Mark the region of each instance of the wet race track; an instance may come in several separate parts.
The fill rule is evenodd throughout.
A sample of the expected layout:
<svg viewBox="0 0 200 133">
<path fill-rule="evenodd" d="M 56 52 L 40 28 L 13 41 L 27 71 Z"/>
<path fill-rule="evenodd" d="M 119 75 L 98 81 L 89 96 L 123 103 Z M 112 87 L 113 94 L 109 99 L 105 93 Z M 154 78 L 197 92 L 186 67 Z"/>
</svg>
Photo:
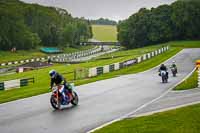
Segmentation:
<svg viewBox="0 0 200 133">
<path fill-rule="evenodd" d="M 3 104 L 0 105 L 0 129 L 1 133 L 51 133 L 57 132 L 58 133 L 84 133 L 103 124 L 135 111 L 137 109 L 160 96 L 180 81 L 194 69 L 194 65 L 195 60 L 200 58 L 200 49 L 184 49 L 174 57 L 166 62 L 164 63 L 169 67 L 173 60 L 175 60 L 179 70 L 178 76 L 173 78 L 170 72 L 169 79 L 169 83 L 165 84 L 161 83 L 161 79 L 158 75 L 158 68 L 154 68 L 150 70 L 141 73 L 129 75 L 122 76 L 115 78 L 96 82 L 76 87 L 76 91 L 79 95 L 79 105 L 76 107 L 69 107 L 65 109 L 58 111 L 54 111 L 49 103 L 50 93 L 25 99 Z"/>
</svg>

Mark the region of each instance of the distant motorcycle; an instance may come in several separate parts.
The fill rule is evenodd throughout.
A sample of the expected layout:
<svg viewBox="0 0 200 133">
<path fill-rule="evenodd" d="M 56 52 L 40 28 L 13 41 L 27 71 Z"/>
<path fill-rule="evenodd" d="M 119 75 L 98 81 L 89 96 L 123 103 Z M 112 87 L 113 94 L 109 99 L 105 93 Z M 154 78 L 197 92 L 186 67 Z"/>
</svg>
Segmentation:
<svg viewBox="0 0 200 133">
<path fill-rule="evenodd" d="M 171 70 L 173 77 L 176 77 L 177 72 L 177 68 L 173 67 L 171 67 Z"/>
<path fill-rule="evenodd" d="M 160 74 L 160 75 L 162 79 L 162 83 L 167 83 L 168 81 L 168 76 L 166 71 L 162 71 L 161 69 Z"/>
<path fill-rule="evenodd" d="M 72 93 L 71 93 L 67 91 L 66 91 L 65 95 L 66 94 L 68 100 L 66 103 L 64 100 L 61 93 L 60 94 L 59 89 L 60 89 L 64 86 L 62 85 L 58 85 L 53 87 L 52 92 L 51 99 L 50 97 L 50 102 L 53 108 L 56 109 L 56 110 L 61 108 L 61 105 L 67 105 L 71 103 L 71 104 L 75 106 L 78 105 L 78 101 L 79 101 L 77 93 L 74 91 L 74 87 L 73 84 L 69 84 L 69 88 L 70 86 L 72 90 Z M 70 98 L 71 96 L 71 100 Z"/>
</svg>

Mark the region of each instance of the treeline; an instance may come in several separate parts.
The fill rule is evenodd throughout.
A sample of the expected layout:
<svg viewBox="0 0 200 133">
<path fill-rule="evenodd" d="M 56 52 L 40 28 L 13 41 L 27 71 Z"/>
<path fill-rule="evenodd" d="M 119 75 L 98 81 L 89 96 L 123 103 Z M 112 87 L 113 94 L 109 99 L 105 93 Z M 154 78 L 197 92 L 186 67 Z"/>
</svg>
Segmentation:
<svg viewBox="0 0 200 133">
<path fill-rule="evenodd" d="M 90 20 L 91 24 L 102 25 L 117 25 L 117 22 L 113 20 L 110 20 L 106 18 L 100 18 L 96 20 Z"/>
<path fill-rule="evenodd" d="M 153 8 L 150 10 L 144 8 L 139 11 L 138 13 L 134 14 L 127 19 L 123 21 L 120 22 L 118 26 L 118 39 L 121 43 L 123 45 L 128 48 L 134 48 L 146 46 L 148 45 L 161 43 L 174 40 L 195 40 L 200 39 L 200 33 L 199 35 L 200 27 L 200 1 L 198 0 L 193 0 L 189 1 L 185 0 L 187 1 L 179 1 L 175 2 L 169 6 L 170 5 L 163 5 L 156 8 Z"/>
<path fill-rule="evenodd" d="M 14 47 L 18 49 L 31 49 L 36 47 L 39 45 L 46 46 L 63 47 L 67 47 L 77 45 L 81 41 L 86 41 L 87 39 L 92 37 L 92 32 L 90 22 L 83 19 L 73 18 L 66 10 L 50 7 L 45 7 L 35 4 L 26 4 L 17 0 L 0 0 L 0 50 L 9 50 Z"/>
</svg>

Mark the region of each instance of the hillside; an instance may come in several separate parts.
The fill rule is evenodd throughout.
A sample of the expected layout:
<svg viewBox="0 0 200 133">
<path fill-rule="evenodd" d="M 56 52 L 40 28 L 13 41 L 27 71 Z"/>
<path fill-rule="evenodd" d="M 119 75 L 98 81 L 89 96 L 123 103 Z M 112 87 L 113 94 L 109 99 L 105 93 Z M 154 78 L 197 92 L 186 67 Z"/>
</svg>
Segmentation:
<svg viewBox="0 0 200 133">
<path fill-rule="evenodd" d="M 128 48 L 134 48 L 146 46 L 153 44 L 157 44 L 170 41 L 179 40 L 199 40 L 200 38 L 200 33 L 199 35 L 200 27 L 200 1 L 198 0 L 182 0 L 174 2 L 170 5 L 162 5 L 156 8 L 147 9 L 145 8 L 140 9 L 139 12 L 132 15 L 127 19 L 121 22 L 118 26 L 118 32 L 119 30 L 118 38 L 121 44 Z"/>
<path fill-rule="evenodd" d="M 116 26 L 106 25 L 92 25 L 93 38 L 100 41 L 109 41 L 107 42 L 111 41 L 112 42 L 117 41 L 117 31 Z"/>
<path fill-rule="evenodd" d="M 38 45 L 45 46 L 52 46 L 67 47 L 79 44 L 80 41 L 84 41 L 91 37 L 91 28 L 89 23 L 85 20 L 72 17 L 66 10 L 52 7 L 46 7 L 35 4 L 26 4 L 17 0 L 0 0 L 0 28 L 1 26 L 0 35 L 0 50 L 9 50 L 14 47 L 18 49 L 31 49 L 37 47 Z"/>
</svg>

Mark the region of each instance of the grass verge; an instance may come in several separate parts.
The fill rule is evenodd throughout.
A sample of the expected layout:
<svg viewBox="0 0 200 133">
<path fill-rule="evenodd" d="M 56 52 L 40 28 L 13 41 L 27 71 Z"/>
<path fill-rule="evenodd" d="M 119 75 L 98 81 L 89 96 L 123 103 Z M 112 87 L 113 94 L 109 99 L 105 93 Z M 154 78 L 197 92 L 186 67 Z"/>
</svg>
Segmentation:
<svg viewBox="0 0 200 133">
<path fill-rule="evenodd" d="M 198 72 L 196 71 L 194 71 L 192 75 L 185 80 L 180 84 L 173 89 L 174 90 L 186 90 L 196 88 L 198 85 Z"/>
<path fill-rule="evenodd" d="M 153 115 L 130 119 L 124 120 L 117 122 L 114 123 L 106 127 L 96 131 L 93 133 L 199 133 L 200 129 L 200 104 L 196 104 L 198 105 L 194 105 L 177 109 L 169 111 L 153 114 Z"/>
</svg>

